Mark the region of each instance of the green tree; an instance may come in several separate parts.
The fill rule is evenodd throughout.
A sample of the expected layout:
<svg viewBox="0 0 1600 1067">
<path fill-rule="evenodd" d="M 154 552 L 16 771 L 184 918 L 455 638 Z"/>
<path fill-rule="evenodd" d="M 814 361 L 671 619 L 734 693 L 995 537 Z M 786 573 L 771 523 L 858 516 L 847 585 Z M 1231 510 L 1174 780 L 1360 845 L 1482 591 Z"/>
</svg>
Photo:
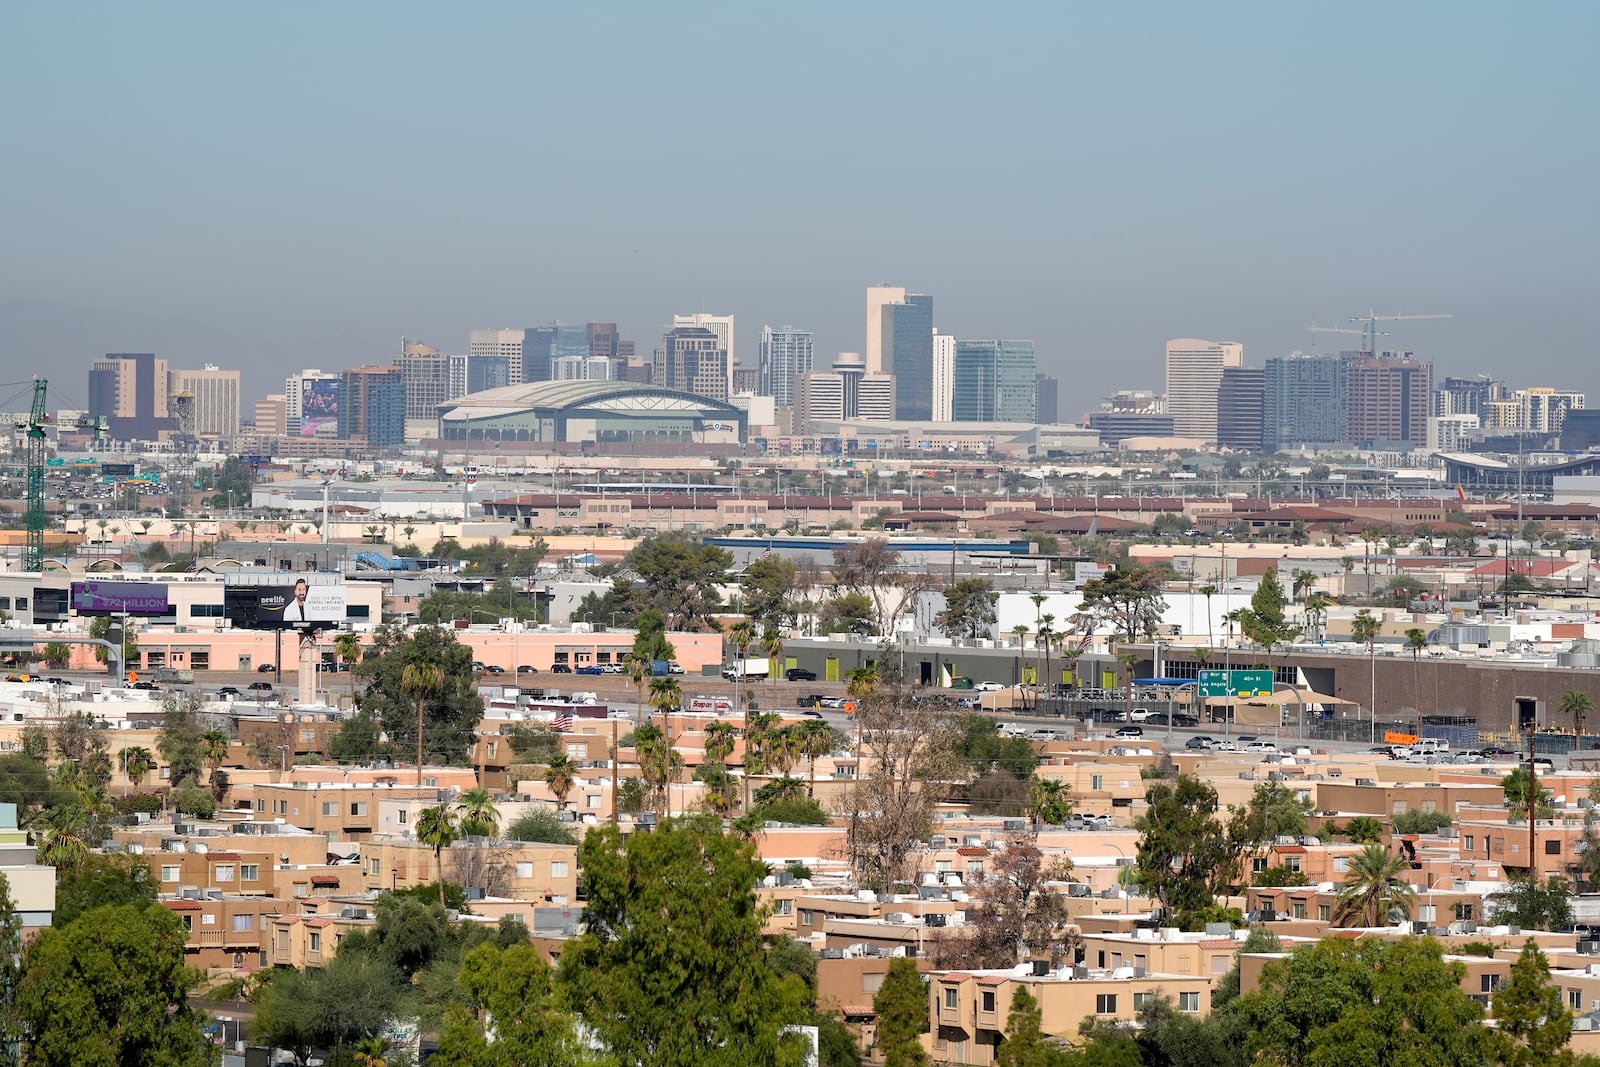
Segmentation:
<svg viewBox="0 0 1600 1067">
<path fill-rule="evenodd" d="M 15 1067 L 20 1061 L 17 1053 L 25 1033 L 18 1011 L 17 994 L 22 975 L 21 960 L 23 950 L 21 917 L 17 915 L 9 890 L 9 882 L 4 874 L 0 874 L 0 1063 L 8 1067 Z"/>
<path fill-rule="evenodd" d="M 169 766 L 171 787 L 177 789 L 187 782 L 198 784 L 204 763 L 203 744 L 204 733 L 197 718 L 198 701 L 190 695 L 170 696 L 163 700 L 163 723 L 157 741 L 157 750 Z"/>
<path fill-rule="evenodd" d="M 1383 826 L 1379 820 L 1370 816 L 1357 816 L 1350 819 L 1339 832 L 1350 839 L 1354 843 L 1366 844 L 1379 841 L 1383 833 Z"/>
<path fill-rule="evenodd" d="M 76 866 L 59 871 L 53 922 L 57 928 L 66 927 L 89 911 L 108 906 L 133 905 L 141 909 L 156 902 L 157 888 L 147 866 L 131 857 L 93 854 L 88 856 Z"/>
<path fill-rule="evenodd" d="M 567 798 L 576 782 L 577 764 L 572 758 L 564 753 L 555 753 L 549 757 L 542 779 L 557 799 L 558 811 L 566 805 Z"/>
<path fill-rule="evenodd" d="M 202 1067 L 212 1062 L 212 1048 L 201 1033 L 201 1017 L 188 1006 L 187 997 L 197 975 L 184 965 L 185 928 L 175 912 L 159 906 L 121 905 L 90 910 L 68 925 L 43 931 L 23 955 L 23 976 L 17 990 L 16 1011 L 29 1036 L 27 1063 L 48 1067 Z"/>
<path fill-rule="evenodd" d="M 69 661 L 71 653 L 71 646 L 64 642 L 57 641 L 46 643 L 42 649 L 43 657 L 47 665 L 53 669 L 60 669 Z"/>
<path fill-rule="evenodd" d="M 1530 806 L 1530 773 L 1526 765 L 1518 767 L 1501 779 L 1505 807 L 1513 813 L 1525 818 Z M 1535 805 L 1537 819 L 1551 819 L 1554 813 L 1553 792 L 1540 786 L 1537 804 Z"/>
<path fill-rule="evenodd" d="M 1119 639 L 1131 642 L 1154 631 L 1166 606 L 1162 593 L 1167 575 L 1165 568 L 1149 567 L 1119 567 L 1103 577 L 1090 580 L 1082 585 L 1079 611 L 1090 612 L 1097 624 L 1108 623 L 1113 626 Z"/>
<path fill-rule="evenodd" d="M 570 829 L 562 822 L 554 811 L 542 808 L 534 808 L 516 819 L 508 826 L 505 835 L 509 840 L 536 843 L 577 844 L 577 839 Z"/>
<path fill-rule="evenodd" d="M 584 1060 L 571 1017 L 562 1007 L 553 971 L 533 946 L 524 944 L 503 948 L 485 942 L 469 950 L 462 961 L 459 979 L 467 1003 L 453 1007 L 445 1022 L 438 1053 L 430 1062 L 446 1067 L 572 1067 Z"/>
<path fill-rule="evenodd" d="M 996 607 L 998 596 L 990 579 L 979 577 L 961 579 L 944 591 L 946 609 L 936 617 L 936 623 L 949 637 L 973 639 L 989 634 L 996 620 Z"/>
<path fill-rule="evenodd" d="M 382 958 L 362 951 L 361 935 L 347 935 L 338 954 L 326 967 L 275 971 L 256 999 L 255 1031 L 273 1044 L 291 1050 L 303 1064 L 313 1049 L 325 1048 L 333 1051 L 331 1062 L 342 1062 L 343 1051 L 379 1033 L 391 1022 L 399 1007 L 403 973 Z"/>
<path fill-rule="evenodd" d="M 455 842 L 460 837 L 460 826 L 454 813 L 446 803 L 423 809 L 418 815 L 415 830 L 416 837 L 419 842 L 433 849 L 435 853 L 435 868 L 439 881 L 439 902 L 442 908 L 445 904 L 442 850 Z"/>
<path fill-rule="evenodd" d="M 1401 877 L 1409 868 L 1409 864 L 1401 854 L 1389 852 L 1382 844 L 1373 843 L 1351 858 L 1344 883 L 1339 892 L 1333 918 L 1337 924 L 1346 925 L 1359 919 L 1369 928 L 1383 925 L 1391 911 L 1398 909 L 1408 915 L 1415 890 Z"/>
<path fill-rule="evenodd" d="M 1300 634 L 1300 627 L 1287 621 L 1284 611 L 1286 599 L 1275 569 L 1269 567 L 1261 578 L 1251 600 L 1251 607 L 1241 620 L 1241 628 L 1245 637 L 1259 645 L 1270 655 L 1275 647 L 1293 641 Z"/>
<path fill-rule="evenodd" d="M 133 788 L 137 790 L 142 784 L 144 777 L 155 768 L 154 758 L 150 750 L 142 746 L 131 746 L 122 750 L 121 756 L 124 772 Z"/>
<path fill-rule="evenodd" d="M 1059 1061 L 1059 1055 L 1046 1041 L 1042 1028 L 1042 1009 L 1024 985 L 1016 984 L 1013 988 L 1005 1029 L 1005 1037 L 996 1054 L 994 1067 L 1051 1067 Z"/>
<path fill-rule="evenodd" d="M 716 586 L 724 580 L 732 562 L 732 554 L 716 546 L 703 544 L 681 532 L 669 532 L 648 537 L 633 550 L 624 562 L 623 569 L 634 576 L 635 581 L 625 587 L 626 605 L 631 614 L 638 615 L 653 607 L 664 615 L 671 629 L 683 631 L 703 630 L 715 627 L 711 615 L 722 603 Z"/>
<path fill-rule="evenodd" d="M 927 993 L 915 959 L 902 958 L 892 962 L 872 1003 L 878 1020 L 877 1046 L 886 1067 L 923 1067 L 930 1062 L 920 1042 L 920 1035 L 928 1030 Z"/>
<path fill-rule="evenodd" d="M 796 566 L 793 561 L 777 555 L 766 555 L 753 560 L 746 568 L 739 582 L 745 613 L 764 630 L 775 630 L 781 626 L 790 613 L 789 602 L 796 580 Z"/>
<path fill-rule="evenodd" d="M 1495 921 L 1534 930 L 1560 930 L 1572 923 L 1571 884 L 1562 876 L 1552 876 L 1543 884 L 1525 875 L 1510 877 L 1503 888 L 1490 896 Z"/>
<path fill-rule="evenodd" d="M 578 851 L 588 896 L 584 935 L 566 944 L 559 975 L 587 1026 L 620 1063 L 654 1067 L 730 1067 L 747 1064 L 797 1064 L 800 1050 L 779 1032 L 802 1011 L 806 992 L 800 979 L 779 979 L 761 951 L 764 914 L 752 891 L 765 872 L 752 844 L 724 834 L 717 822 L 701 818 L 666 820 L 653 832 L 624 837 L 612 826 L 589 831 Z"/>
<path fill-rule="evenodd" d="M 1029 794 L 1029 813 L 1036 822 L 1051 825 L 1061 825 L 1071 813 L 1073 805 L 1069 786 L 1061 779 L 1034 777 L 1031 783 Z"/>
<path fill-rule="evenodd" d="M 472 648 L 457 642 L 453 634 L 440 628 L 424 626 L 392 645 L 387 651 L 363 661 L 354 669 L 365 687 L 359 699 L 360 710 L 376 718 L 392 745 L 400 752 L 414 751 L 425 735 L 424 757 L 453 765 L 466 765 L 474 739 L 474 730 L 483 713 L 483 703 L 473 684 Z M 425 673 L 431 681 L 443 677 L 442 687 L 428 691 L 407 689 L 407 668 L 412 668 L 413 687 Z M 423 726 L 419 732 L 419 713 Z"/>
<path fill-rule="evenodd" d="M 667 813 L 670 785 L 680 779 L 685 760 L 662 728 L 648 724 L 634 732 L 634 745 L 640 769 L 640 777 L 643 781 L 652 807 L 660 816 Z"/>
<path fill-rule="evenodd" d="M 1558 710 L 1561 714 L 1571 716 L 1573 722 L 1574 734 L 1579 740 L 1580 748 L 1585 717 L 1592 715 L 1596 707 L 1595 698 L 1589 693 L 1582 690 L 1569 690 L 1560 697 Z"/>
<path fill-rule="evenodd" d="M 846 592 L 825 601 L 818 615 L 818 627 L 824 633 L 875 632 L 875 609 L 871 599 L 867 594 L 856 592 Z"/>
<path fill-rule="evenodd" d="M 1282 836 L 1301 838 L 1308 833 L 1309 801 L 1301 801 L 1294 791 L 1276 781 L 1258 782 L 1248 803 L 1230 809 L 1229 832 L 1231 838 L 1241 846 L 1253 849 L 1272 842 Z"/>
<path fill-rule="evenodd" d="M 1291 1067 L 1341 1067 L 1352 1064 L 1442 1067 L 1486 1063 L 1491 1033 L 1481 1025 L 1483 1009 L 1460 988 L 1466 965 L 1446 961 L 1438 941 L 1410 936 L 1388 944 L 1373 936 L 1354 941 L 1331 937 L 1264 966 L 1258 989 L 1235 1002 L 1245 1025 L 1247 1050 L 1253 1061 Z"/>
<path fill-rule="evenodd" d="M 1567 1047 L 1572 1031 L 1572 1013 L 1562 1001 L 1561 990 L 1551 982 L 1548 960 L 1535 939 L 1529 936 L 1512 968 L 1509 981 L 1493 996 L 1493 1013 L 1497 1026 L 1496 1061 L 1506 1067 L 1543 1067 L 1572 1063 L 1573 1055 Z"/>
<path fill-rule="evenodd" d="M 1392 821 L 1394 832 L 1401 835 L 1418 834 L 1433 834 L 1452 824 L 1450 813 L 1442 811 L 1408 810 L 1394 815 Z"/>
<path fill-rule="evenodd" d="M 1147 811 L 1135 822 L 1140 834 L 1136 864 L 1139 885 L 1159 900 L 1176 925 L 1192 929 L 1208 909 L 1215 907 L 1215 898 L 1237 878 L 1238 853 L 1217 816 L 1218 796 L 1208 784 L 1187 775 L 1179 775 L 1175 781 L 1153 782 L 1146 792 Z"/>
<path fill-rule="evenodd" d="M 654 661 L 670 661 L 676 658 L 675 648 L 666 637 L 666 618 L 660 610 L 652 608 L 641 612 L 635 621 L 636 635 L 631 655 L 633 659 L 645 664 L 647 672 Z"/>
<path fill-rule="evenodd" d="M 1374 650 L 1375 640 L 1382 632 L 1382 623 L 1370 610 L 1363 608 L 1357 612 L 1352 619 L 1351 628 L 1351 635 L 1353 640 L 1358 643 L 1366 644 L 1370 653 Z"/>
<path fill-rule="evenodd" d="M 382 725 L 372 712 L 359 710 L 345 719 L 330 743 L 330 758 L 341 763 L 368 761 L 393 754 L 393 746 L 382 738 Z"/>
</svg>

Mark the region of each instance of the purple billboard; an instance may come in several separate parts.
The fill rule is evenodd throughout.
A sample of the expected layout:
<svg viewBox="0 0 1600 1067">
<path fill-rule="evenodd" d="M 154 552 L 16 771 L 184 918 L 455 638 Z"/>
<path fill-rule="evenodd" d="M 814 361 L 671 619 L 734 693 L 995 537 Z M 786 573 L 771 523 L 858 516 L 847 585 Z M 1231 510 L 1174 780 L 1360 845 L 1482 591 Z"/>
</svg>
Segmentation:
<svg viewBox="0 0 1600 1067">
<path fill-rule="evenodd" d="M 71 583 L 71 609 L 77 615 L 166 615 L 170 610 L 166 584 L 116 581 L 85 581 Z"/>
<path fill-rule="evenodd" d="M 335 438 L 339 436 L 339 423 L 342 382 L 338 379 L 322 379 L 304 378 L 302 384 L 300 436 Z"/>
</svg>

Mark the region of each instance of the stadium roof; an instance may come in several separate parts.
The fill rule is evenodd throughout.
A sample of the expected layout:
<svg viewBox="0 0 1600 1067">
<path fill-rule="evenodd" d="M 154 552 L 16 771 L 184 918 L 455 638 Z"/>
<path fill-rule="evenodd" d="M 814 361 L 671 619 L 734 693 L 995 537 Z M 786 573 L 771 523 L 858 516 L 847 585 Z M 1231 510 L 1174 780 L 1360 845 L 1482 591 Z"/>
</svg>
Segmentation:
<svg viewBox="0 0 1600 1067">
<path fill-rule="evenodd" d="M 602 407 L 614 410 L 696 410 L 723 413 L 743 413 L 727 402 L 685 392 L 663 389 L 638 382 L 594 380 L 564 380 L 525 383 L 468 394 L 441 406 L 441 416 L 447 420 L 482 419 L 533 409 L 555 410 L 585 407 Z"/>
</svg>

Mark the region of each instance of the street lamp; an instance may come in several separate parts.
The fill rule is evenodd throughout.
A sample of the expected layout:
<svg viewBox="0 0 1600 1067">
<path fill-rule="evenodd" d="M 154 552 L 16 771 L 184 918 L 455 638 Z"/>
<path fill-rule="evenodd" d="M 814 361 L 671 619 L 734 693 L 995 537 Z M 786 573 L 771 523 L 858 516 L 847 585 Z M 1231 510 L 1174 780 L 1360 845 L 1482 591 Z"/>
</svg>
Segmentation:
<svg viewBox="0 0 1600 1067">
<path fill-rule="evenodd" d="M 398 871 L 397 867 L 391 867 L 391 891 L 397 891 L 397 879 Z"/>
</svg>

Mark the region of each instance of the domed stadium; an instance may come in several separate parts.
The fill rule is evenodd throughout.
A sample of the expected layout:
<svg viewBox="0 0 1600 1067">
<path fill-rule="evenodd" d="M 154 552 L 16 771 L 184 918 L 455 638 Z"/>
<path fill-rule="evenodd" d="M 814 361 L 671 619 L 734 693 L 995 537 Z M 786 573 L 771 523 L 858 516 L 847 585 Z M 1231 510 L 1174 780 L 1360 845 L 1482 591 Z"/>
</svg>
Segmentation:
<svg viewBox="0 0 1600 1067">
<path fill-rule="evenodd" d="M 741 443 L 747 438 L 747 415 L 734 405 L 702 396 L 623 381 L 566 380 L 526 383 L 482 391 L 450 401 L 438 407 L 440 438 L 447 441 L 507 441 L 555 443 L 616 442 Z"/>
</svg>

